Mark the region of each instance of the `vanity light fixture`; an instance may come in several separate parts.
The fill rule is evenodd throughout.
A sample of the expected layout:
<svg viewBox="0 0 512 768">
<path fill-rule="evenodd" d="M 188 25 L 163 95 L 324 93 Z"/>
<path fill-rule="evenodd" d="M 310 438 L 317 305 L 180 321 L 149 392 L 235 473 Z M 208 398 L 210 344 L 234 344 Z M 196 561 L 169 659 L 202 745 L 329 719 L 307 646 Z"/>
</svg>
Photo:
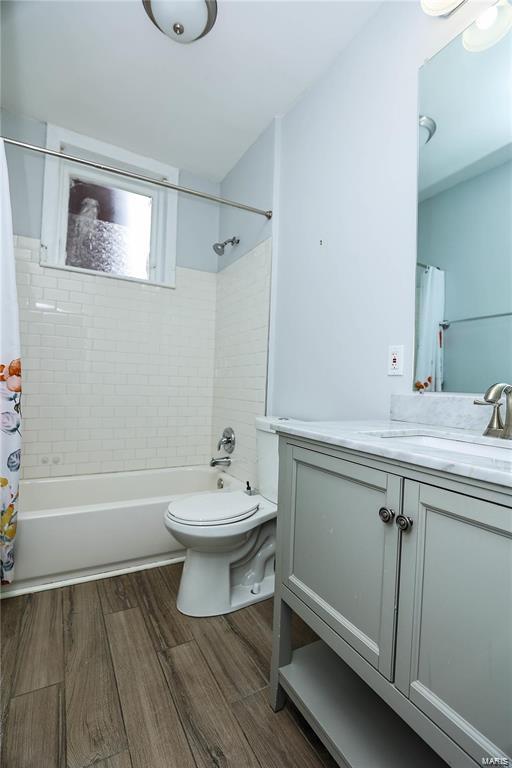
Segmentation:
<svg viewBox="0 0 512 768">
<path fill-rule="evenodd" d="M 508 0 L 500 0 L 496 4 L 486 9 L 476 20 L 473 24 L 464 31 L 462 38 L 464 48 L 470 52 L 481 52 L 491 47 L 505 37 L 505 36 L 512 28 L 512 6 Z"/>
<path fill-rule="evenodd" d="M 466 0 L 421 0 L 421 5 L 422 9 L 427 15 L 434 16 L 449 16 L 458 8 L 466 2 Z"/>
<path fill-rule="evenodd" d="M 217 15 L 217 0 L 142 0 L 144 8 L 148 16 L 156 27 L 167 36 L 178 43 L 187 44 L 200 39 L 210 32 L 215 23 Z"/>
</svg>

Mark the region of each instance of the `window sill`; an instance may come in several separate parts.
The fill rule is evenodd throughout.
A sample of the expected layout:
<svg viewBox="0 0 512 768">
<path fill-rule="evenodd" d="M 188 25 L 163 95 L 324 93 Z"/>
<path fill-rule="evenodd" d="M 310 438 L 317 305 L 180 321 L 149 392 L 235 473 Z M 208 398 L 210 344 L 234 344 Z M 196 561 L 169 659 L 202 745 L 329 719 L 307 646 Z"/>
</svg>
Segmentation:
<svg viewBox="0 0 512 768">
<path fill-rule="evenodd" d="M 127 276 L 81 268 L 62 264 L 57 264 L 45 261 L 41 258 L 40 262 L 40 266 L 46 268 L 94 276 L 95 277 L 100 277 L 119 280 L 136 283 L 143 285 L 171 289 L 175 290 L 176 286 L 175 283 L 165 283 L 134 277 Z"/>
</svg>

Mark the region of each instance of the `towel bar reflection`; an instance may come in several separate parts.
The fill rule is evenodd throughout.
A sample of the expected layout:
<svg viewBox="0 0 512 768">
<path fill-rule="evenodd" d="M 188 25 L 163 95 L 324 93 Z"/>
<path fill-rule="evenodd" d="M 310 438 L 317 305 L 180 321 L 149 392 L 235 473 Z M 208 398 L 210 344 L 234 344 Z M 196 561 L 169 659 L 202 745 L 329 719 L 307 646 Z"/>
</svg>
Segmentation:
<svg viewBox="0 0 512 768">
<path fill-rule="evenodd" d="M 445 320 L 439 323 L 439 326 L 446 330 L 448 328 L 453 324 L 469 322 L 480 320 L 484 320 L 505 317 L 512 317 L 512 312 L 506 312 L 502 313 L 492 314 L 487 315 L 477 316 L 465 318 L 460 318 L 455 320 L 449 321 Z"/>
</svg>

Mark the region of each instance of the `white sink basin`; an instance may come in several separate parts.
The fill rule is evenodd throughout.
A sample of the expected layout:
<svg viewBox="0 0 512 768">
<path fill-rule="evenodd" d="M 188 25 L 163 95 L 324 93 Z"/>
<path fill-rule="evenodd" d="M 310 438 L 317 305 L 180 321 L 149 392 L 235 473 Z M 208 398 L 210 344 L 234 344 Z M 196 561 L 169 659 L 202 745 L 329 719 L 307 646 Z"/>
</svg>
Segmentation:
<svg viewBox="0 0 512 768">
<path fill-rule="evenodd" d="M 412 435 L 410 434 L 383 434 L 379 435 L 383 439 L 394 439 L 412 445 L 425 448 L 430 448 L 462 454 L 508 461 L 512 461 L 512 441 L 503 441 L 504 445 L 489 444 L 487 445 L 480 443 L 456 439 L 452 436 L 437 436 L 417 434 Z"/>
</svg>

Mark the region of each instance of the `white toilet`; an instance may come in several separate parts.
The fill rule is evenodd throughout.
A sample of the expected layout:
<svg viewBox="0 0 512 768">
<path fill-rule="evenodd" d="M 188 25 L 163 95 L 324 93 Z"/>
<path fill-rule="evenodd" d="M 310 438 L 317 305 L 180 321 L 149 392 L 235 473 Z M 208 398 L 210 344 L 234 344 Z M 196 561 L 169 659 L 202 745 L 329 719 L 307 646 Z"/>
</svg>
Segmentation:
<svg viewBox="0 0 512 768">
<path fill-rule="evenodd" d="M 209 492 L 190 496 L 170 503 L 165 516 L 165 526 L 187 550 L 176 606 L 183 613 L 191 616 L 204 617 L 227 613 L 272 596 L 274 591 L 275 521 L 277 510 L 278 460 L 278 436 L 270 425 L 276 418 L 258 417 L 256 421 L 258 469 L 258 494 L 250 495 L 242 490 Z"/>
</svg>

